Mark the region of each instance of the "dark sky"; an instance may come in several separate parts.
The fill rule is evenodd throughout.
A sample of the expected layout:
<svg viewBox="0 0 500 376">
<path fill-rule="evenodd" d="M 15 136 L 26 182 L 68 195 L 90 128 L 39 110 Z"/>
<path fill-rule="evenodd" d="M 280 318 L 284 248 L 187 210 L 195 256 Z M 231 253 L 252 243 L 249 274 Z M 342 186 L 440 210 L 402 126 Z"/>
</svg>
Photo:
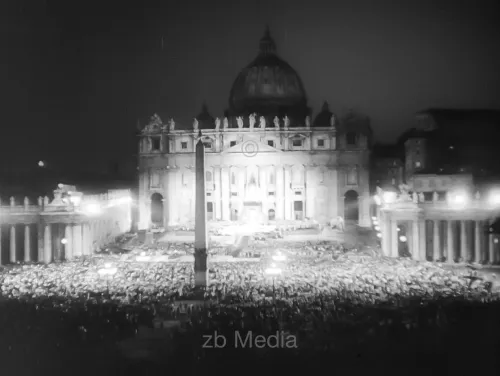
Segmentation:
<svg viewBox="0 0 500 376">
<path fill-rule="evenodd" d="M 296 69 L 303 80 L 310 104 L 316 114 L 325 99 L 339 115 L 351 107 L 371 117 L 376 140 L 393 142 L 401 131 L 412 125 L 413 113 L 429 107 L 478 108 L 500 108 L 500 21 L 500 9 L 495 0 L 448 1 L 432 0 L 265 1 L 105 1 L 4 0 L 0 6 L 2 52 L 0 56 L 1 138 L 0 149 L 1 164 L 18 163 L 31 164 L 43 158 L 57 165 L 106 169 L 114 161 L 133 163 L 136 150 L 135 129 L 137 118 L 151 115 L 156 111 L 171 115 L 179 122 L 191 122 L 205 100 L 213 116 L 221 116 L 227 105 L 230 88 L 239 71 L 256 56 L 259 42 L 267 22 L 278 47 L 278 53 Z M 164 50 L 160 49 L 163 35 Z"/>
</svg>

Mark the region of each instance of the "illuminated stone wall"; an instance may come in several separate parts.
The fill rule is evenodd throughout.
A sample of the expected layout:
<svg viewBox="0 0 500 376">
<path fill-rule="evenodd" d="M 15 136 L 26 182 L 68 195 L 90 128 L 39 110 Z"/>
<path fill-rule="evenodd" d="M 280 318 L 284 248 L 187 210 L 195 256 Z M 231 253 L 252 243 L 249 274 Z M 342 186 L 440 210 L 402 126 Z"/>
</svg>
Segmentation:
<svg viewBox="0 0 500 376">
<path fill-rule="evenodd" d="M 203 140 L 206 144 L 207 200 L 213 211 L 213 220 L 245 220 L 245 201 L 253 201 L 247 195 L 253 181 L 258 189 L 252 189 L 252 196 L 257 195 L 258 209 L 262 218 L 269 219 L 272 209 L 276 220 L 293 220 L 310 218 L 325 222 L 336 216 L 344 216 L 344 194 L 353 189 L 359 196 L 359 222 L 361 226 L 369 226 L 369 178 L 368 173 L 369 157 L 367 136 L 360 134 L 355 145 L 347 145 L 344 133 L 340 132 L 333 126 L 329 127 L 259 128 L 251 128 L 202 130 Z M 161 195 L 163 208 L 163 225 L 171 226 L 194 221 L 194 181 L 195 145 L 198 139 L 198 131 L 173 130 L 171 125 L 158 123 L 145 127 L 139 142 L 140 155 L 139 162 L 139 229 L 151 228 L 151 196 L 156 193 Z M 297 209 L 301 206 L 295 202 L 302 202 L 302 215 Z"/>
</svg>

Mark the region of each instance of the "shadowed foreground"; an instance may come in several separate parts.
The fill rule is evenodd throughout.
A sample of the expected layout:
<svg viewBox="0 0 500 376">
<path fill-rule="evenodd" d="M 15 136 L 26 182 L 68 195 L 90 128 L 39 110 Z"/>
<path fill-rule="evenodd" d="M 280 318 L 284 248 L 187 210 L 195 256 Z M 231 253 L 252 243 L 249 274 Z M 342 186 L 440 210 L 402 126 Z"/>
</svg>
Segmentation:
<svg viewBox="0 0 500 376">
<path fill-rule="evenodd" d="M 336 372 L 396 371 L 411 374 L 438 371 L 443 374 L 460 371 L 494 370 L 496 363 L 495 357 L 500 351 L 500 305 L 496 302 L 486 304 L 451 301 L 423 306 L 418 301 L 403 309 L 367 308 L 344 305 L 326 306 L 319 295 L 313 304 L 278 308 L 272 306 L 220 307 L 190 312 L 189 317 L 175 317 L 185 322 L 180 331 L 154 330 L 164 338 L 150 339 L 137 348 L 147 348 L 145 359 L 130 359 L 131 351 L 123 351 L 123 340 L 136 337 L 136 344 L 147 330 L 144 326 L 153 327 L 153 314 L 151 310 L 110 305 L 95 305 L 79 302 L 68 304 L 67 300 L 62 309 L 54 308 L 54 304 L 13 301 L 5 301 L 1 304 L 0 325 L 0 358 L 3 375 L 37 375 L 70 373 L 74 375 L 148 374 L 156 370 L 162 374 L 201 374 L 207 366 L 212 374 L 232 374 L 241 370 L 263 374 L 300 374 L 325 371 Z M 233 338 L 235 329 L 243 333 L 248 330 L 261 334 L 273 334 L 279 328 L 297 333 L 297 349 L 220 349 L 202 349 L 204 334 L 220 333 Z M 146 350 L 131 350 L 136 358 Z"/>
</svg>

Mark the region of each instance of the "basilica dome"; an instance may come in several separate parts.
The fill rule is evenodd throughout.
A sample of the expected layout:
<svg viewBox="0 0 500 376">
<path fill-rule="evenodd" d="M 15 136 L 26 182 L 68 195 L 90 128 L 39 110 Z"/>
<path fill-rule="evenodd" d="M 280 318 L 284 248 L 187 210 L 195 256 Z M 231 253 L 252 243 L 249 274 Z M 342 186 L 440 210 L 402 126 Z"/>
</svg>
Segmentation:
<svg viewBox="0 0 500 376">
<path fill-rule="evenodd" d="M 267 29 L 260 41 L 260 50 L 258 56 L 245 68 L 239 74 L 233 84 L 229 98 L 230 111 L 232 115 L 246 115 L 254 113 L 265 116 L 277 116 L 302 117 L 302 122 L 308 114 L 306 94 L 301 80 L 296 71 L 276 54 L 276 46 Z"/>
</svg>

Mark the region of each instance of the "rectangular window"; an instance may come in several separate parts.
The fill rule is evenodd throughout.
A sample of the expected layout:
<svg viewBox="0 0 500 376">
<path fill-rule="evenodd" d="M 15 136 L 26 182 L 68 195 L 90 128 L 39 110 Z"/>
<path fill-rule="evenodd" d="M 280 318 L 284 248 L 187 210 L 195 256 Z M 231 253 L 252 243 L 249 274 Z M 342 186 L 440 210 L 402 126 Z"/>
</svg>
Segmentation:
<svg viewBox="0 0 500 376">
<path fill-rule="evenodd" d="M 347 185 L 357 185 L 358 183 L 358 174 L 357 169 L 353 168 L 349 170 L 347 174 Z"/>
<path fill-rule="evenodd" d="M 212 143 L 208 142 L 207 142 L 205 143 L 204 144 L 205 148 L 210 149 L 212 148 Z"/>
<path fill-rule="evenodd" d="M 150 186 L 156 188 L 160 187 L 160 174 L 157 172 L 152 172 L 150 176 Z"/>
<path fill-rule="evenodd" d="M 160 137 L 152 137 L 151 140 L 152 150 L 155 151 L 159 151 L 161 146 Z"/>
<path fill-rule="evenodd" d="M 415 167 L 417 168 L 421 167 L 421 163 L 418 161 L 416 162 L 415 163 Z"/>
<path fill-rule="evenodd" d="M 275 194 L 275 192 L 269 192 L 268 195 L 270 196 L 274 196 Z"/>
<path fill-rule="evenodd" d="M 318 139 L 317 142 L 317 146 L 320 147 L 324 147 L 325 143 L 323 139 Z"/>
<path fill-rule="evenodd" d="M 392 185 L 395 185 L 396 183 L 396 179 L 394 178 L 392 178 Z"/>
<path fill-rule="evenodd" d="M 348 132 L 346 135 L 346 143 L 349 145 L 356 145 L 357 143 L 357 134 L 354 132 Z"/>
<path fill-rule="evenodd" d="M 232 147 L 236 145 L 236 141 L 230 141 L 230 147 Z"/>
<path fill-rule="evenodd" d="M 187 142 L 181 142 L 181 149 L 187 149 Z"/>
<path fill-rule="evenodd" d="M 297 191 L 296 190 L 295 195 L 302 195 L 302 192 L 301 191 Z"/>
<path fill-rule="evenodd" d="M 302 140 L 292 140 L 292 146 L 297 147 L 301 147 L 302 145 Z"/>
<path fill-rule="evenodd" d="M 236 192 L 231 192 L 231 196 L 236 197 L 234 196 L 238 196 L 238 193 Z"/>
<path fill-rule="evenodd" d="M 212 194 L 210 193 L 206 193 L 207 196 L 212 196 Z"/>
<path fill-rule="evenodd" d="M 268 146 L 274 147 L 275 145 L 273 140 L 268 140 L 267 142 Z"/>
</svg>

